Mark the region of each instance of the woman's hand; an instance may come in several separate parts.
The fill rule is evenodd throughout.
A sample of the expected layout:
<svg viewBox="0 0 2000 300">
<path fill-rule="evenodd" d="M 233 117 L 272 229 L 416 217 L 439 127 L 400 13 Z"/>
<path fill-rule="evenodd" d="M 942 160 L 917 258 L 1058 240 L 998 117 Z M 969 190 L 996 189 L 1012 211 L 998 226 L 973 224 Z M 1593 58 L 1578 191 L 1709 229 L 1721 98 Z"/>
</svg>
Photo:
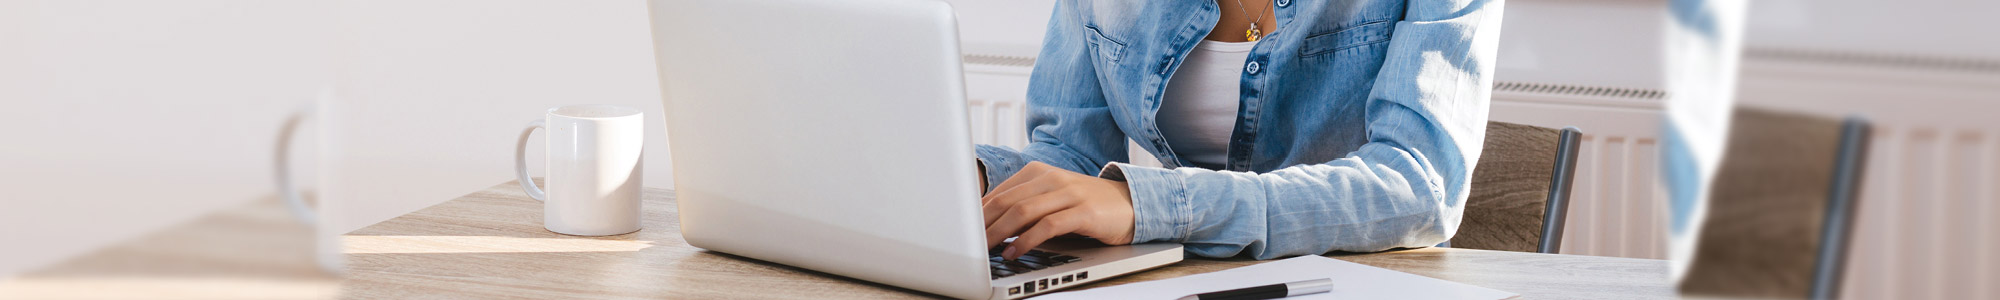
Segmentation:
<svg viewBox="0 0 2000 300">
<path fill-rule="evenodd" d="M 1002 257 L 1011 260 L 1051 238 L 1072 233 L 1094 238 L 1106 244 L 1121 245 L 1132 243 L 1134 214 L 1127 183 L 1080 174 L 1038 162 L 1031 162 L 1014 175 L 997 186 L 981 200 L 985 219 L 988 247 L 996 246 L 1009 237 L 1019 237 L 1004 250 Z"/>
</svg>

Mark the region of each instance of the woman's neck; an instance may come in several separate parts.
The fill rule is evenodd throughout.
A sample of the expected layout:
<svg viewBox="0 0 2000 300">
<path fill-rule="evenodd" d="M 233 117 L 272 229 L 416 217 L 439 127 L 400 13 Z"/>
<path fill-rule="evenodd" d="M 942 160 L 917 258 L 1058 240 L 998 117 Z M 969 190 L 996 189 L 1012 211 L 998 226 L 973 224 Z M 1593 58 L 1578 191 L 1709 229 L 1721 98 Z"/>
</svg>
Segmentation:
<svg viewBox="0 0 2000 300">
<path fill-rule="evenodd" d="M 1272 0 L 1216 0 L 1221 13 L 1213 30 L 1204 39 L 1225 42 L 1245 42 L 1249 41 L 1245 34 L 1251 27 L 1251 22 L 1262 16 L 1262 20 L 1258 22 L 1257 27 L 1264 36 L 1276 32 L 1276 13 L 1272 5 Z"/>
</svg>

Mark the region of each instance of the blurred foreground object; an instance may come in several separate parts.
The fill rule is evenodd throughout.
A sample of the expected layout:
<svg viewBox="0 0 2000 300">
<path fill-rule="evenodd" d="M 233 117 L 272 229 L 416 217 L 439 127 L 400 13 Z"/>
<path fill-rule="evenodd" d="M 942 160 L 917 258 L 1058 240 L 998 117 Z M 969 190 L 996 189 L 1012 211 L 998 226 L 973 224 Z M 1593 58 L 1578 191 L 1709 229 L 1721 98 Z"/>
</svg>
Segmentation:
<svg viewBox="0 0 2000 300">
<path fill-rule="evenodd" d="M 1844 120 L 1755 108 L 1743 108 L 1736 110 L 1728 148 L 1709 198 L 1709 210 L 1689 272 L 1679 285 L 1684 295 L 1797 299 L 1835 299 L 1847 247 L 1868 136 L 1868 124 L 1857 117 Z"/>
<path fill-rule="evenodd" d="M 1669 3 L 1671 17 L 1664 36 L 1664 55 L 1668 97 L 1665 102 L 1666 114 L 1661 136 L 1661 177 L 1669 199 L 1668 254 L 1672 278 L 1681 278 L 1698 241 L 1694 233 L 1701 232 L 1702 220 L 1707 211 L 1707 197 L 1725 146 L 1734 99 L 1737 71 L 1741 55 L 1745 14 L 1749 2 L 1742 0 L 1674 0 Z"/>
<path fill-rule="evenodd" d="M 276 199 L 268 199 L 213 213 L 200 218 L 9 279 L 0 280 L 0 299 L 325 299 L 338 297 L 340 278 L 335 274 L 323 271 L 315 261 L 314 227 L 300 222 Z"/>
</svg>

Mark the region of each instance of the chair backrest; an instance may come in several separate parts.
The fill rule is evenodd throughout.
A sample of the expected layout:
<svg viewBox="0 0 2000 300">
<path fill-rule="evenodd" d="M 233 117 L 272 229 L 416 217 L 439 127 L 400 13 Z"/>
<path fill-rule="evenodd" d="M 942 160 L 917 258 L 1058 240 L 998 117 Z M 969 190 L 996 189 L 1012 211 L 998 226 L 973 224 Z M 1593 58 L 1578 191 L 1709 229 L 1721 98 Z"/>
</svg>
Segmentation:
<svg viewBox="0 0 2000 300">
<path fill-rule="evenodd" d="M 1489 122 L 1481 156 L 1474 170 L 1470 192 L 1458 231 L 1449 243 L 1451 247 L 1528 252 L 1555 253 L 1559 248 L 1581 131 L 1573 127 L 1558 129 L 1502 122 Z"/>
<path fill-rule="evenodd" d="M 1753 108 L 1738 108 L 1733 119 L 1728 144 L 1709 194 L 1708 209 L 1700 231 L 1691 267 L 1679 287 L 1684 295 L 1753 298 L 1831 299 L 1836 297 L 1857 195 L 1869 127 L 1862 119 L 1851 118 L 1844 120 Z"/>
</svg>

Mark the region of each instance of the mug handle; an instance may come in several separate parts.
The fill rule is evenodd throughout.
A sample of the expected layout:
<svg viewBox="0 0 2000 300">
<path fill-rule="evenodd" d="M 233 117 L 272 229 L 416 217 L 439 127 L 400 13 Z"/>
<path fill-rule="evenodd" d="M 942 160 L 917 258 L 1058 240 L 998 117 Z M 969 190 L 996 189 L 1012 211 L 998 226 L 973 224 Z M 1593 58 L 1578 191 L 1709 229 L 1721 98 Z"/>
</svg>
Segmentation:
<svg viewBox="0 0 2000 300">
<path fill-rule="evenodd" d="M 541 189 L 537 187 L 528 173 L 527 169 L 525 153 L 528 139 L 535 130 L 544 127 L 546 121 L 538 119 L 530 122 L 522 132 L 517 143 L 515 165 L 520 184 L 528 195 L 532 198 L 539 201 L 546 201 L 545 193 Z"/>
<path fill-rule="evenodd" d="M 289 157 L 292 140 L 303 121 L 313 115 L 313 109 L 309 106 L 295 112 L 287 118 L 281 126 L 277 140 L 274 158 L 274 176 L 278 197 L 283 200 L 290 212 L 302 223 L 317 226 L 318 214 L 308 205 L 292 180 L 292 175 Z"/>
</svg>

